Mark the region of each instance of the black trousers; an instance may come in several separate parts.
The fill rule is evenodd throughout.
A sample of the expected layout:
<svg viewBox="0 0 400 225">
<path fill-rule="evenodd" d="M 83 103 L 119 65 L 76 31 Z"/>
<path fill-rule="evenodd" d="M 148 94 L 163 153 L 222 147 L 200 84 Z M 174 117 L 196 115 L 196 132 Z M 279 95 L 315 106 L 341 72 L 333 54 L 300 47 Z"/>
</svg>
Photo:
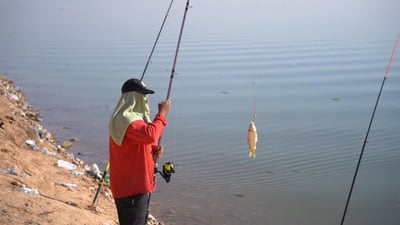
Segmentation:
<svg viewBox="0 0 400 225">
<path fill-rule="evenodd" d="M 120 198 L 116 198 L 114 199 L 116 206 L 118 214 L 119 222 L 120 225 L 146 225 L 146 217 L 148 208 L 149 200 L 149 193 L 145 194 L 139 194 L 131 196 Z"/>
</svg>

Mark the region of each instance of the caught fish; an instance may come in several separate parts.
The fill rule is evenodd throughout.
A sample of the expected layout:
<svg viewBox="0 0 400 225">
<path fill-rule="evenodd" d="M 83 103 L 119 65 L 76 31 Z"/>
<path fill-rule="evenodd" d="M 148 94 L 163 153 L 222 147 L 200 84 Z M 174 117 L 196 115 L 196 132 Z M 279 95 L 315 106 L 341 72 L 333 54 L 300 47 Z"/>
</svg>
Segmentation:
<svg viewBox="0 0 400 225">
<path fill-rule="evenodd" d="M 256 145 L 258 140 L 256 126 L 254 121 L 251 121 L 249 126 L 247 138 L 248 138 L 249 152 L 249 158 L 251 157 L 255 158 L 256 156 Z"/>
</svg>

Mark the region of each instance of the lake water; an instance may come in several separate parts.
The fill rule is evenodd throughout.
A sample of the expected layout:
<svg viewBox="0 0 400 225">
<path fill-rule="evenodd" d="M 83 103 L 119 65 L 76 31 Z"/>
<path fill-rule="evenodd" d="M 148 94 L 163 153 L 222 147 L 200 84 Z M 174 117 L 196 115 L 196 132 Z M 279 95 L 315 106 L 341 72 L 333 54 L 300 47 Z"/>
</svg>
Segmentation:
<svg viewBox="0 0 400 225">
<path fill-rule="evenodd" d="M 159 177 L 157 190 L 152 196 L 152 213 L 168 225 L 199 224 L 256 225 L 335 225 L 339 224 L 363 141 L 394 42 L 394 37 L 369 37 L 357 38 L 343 37 L 291 39 L 283 40 L 256 37 L 252 38 L 183 38 L 171 95 L 173 105 L 168 118 L 169 122 L 162 139 L 166 152 L 159 162 L 173 161 L 176 165 L 176 172 L 168 185 Z M 125 40 L 84 41 L 69 43 L 28 43 L 16 45 L 0 44 L 0 70 L 15 81 L 28 96 L 28 101 L 39 109 L 45 126 L 62 140 L 77 136 L 80 140 L 70 150 L 89 163 L 97 163 L 103 167 L 108 159 L 108 119 L 118 98 L 121 84 L 131 76 L 140 77 L 154 40 Z M 395 57 L 378 106 L 347 215 L 345 224 L 360 225 L 400 225 L 400 195 L 400 55 L 400 51 Z M 160 40 L 144 80 L 157 93 L 150 98 L 153 113 L 158 102 L 165 99 L 176 44 L 176 40 Z M 249 159 L 246 136 L 249 123 L 253 116 L 253 101 L 256 95 L 258 140 L 257 159 Z"/>
</svg>

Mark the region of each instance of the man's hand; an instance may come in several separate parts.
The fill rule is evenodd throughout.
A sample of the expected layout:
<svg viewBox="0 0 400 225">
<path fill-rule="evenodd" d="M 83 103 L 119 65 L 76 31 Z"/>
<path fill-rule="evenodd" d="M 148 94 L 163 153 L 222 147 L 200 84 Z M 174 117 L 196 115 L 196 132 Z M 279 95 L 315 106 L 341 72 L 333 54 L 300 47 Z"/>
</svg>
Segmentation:
<svg viewBox="0 0 400 225">
<path fill-rule="evenodd" d="M 161 146 L 152 146 L 152 152 L 155 159 L 157 159 L 161 157 L 163 153 L 163 147 Z"/>
<path fill-rule="evenodd" d="M 159 103 L 158 106 L 158 111 L 159 111 L 158 113 L 163 115 L 165 116 L 169 113 L 170 109 L 171 100 L 169 97 L 167 100 Z"/>
</svg>

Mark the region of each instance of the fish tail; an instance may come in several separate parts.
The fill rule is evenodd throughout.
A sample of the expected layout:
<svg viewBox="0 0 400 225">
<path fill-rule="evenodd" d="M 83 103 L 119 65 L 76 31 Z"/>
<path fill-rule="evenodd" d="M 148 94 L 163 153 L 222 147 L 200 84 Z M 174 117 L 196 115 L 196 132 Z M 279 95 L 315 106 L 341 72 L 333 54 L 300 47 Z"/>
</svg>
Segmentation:
<svg viewBox="0 0 400 225">
<path fill-rule="evenodd" d="M 249 158 L 252 158 L 250 157 L 255 158 L 256 158 L 255 148 L 254 150 L 250 150 L 249 153 Z"/>
</svg>

